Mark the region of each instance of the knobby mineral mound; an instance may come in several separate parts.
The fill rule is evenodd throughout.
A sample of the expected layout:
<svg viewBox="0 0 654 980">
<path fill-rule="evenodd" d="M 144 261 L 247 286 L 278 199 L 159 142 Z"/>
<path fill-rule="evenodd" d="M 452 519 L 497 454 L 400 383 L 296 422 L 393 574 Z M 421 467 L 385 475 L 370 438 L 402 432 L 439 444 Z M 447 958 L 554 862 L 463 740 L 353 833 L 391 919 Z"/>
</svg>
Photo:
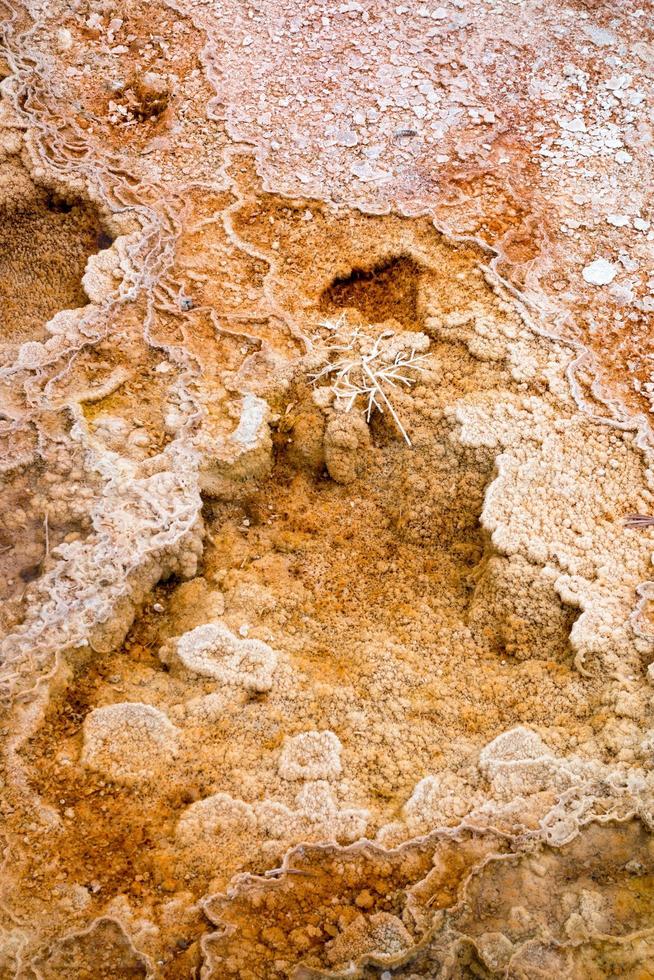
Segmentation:
<svg viewBox="0 0 654 980">
<path fill-rule="evenodd" d="M 270 0 L 76 0 L 0 4 L 0 290 L 3 314 L 0 347 L 0 641 L 2 870 L 0 890 L 0 977 L 15 980 L 293 978 L 654 978 L 654 613 L 651 609 L 654 491 L 652 459 L 654 260 L 650 227 L 654 80 L 654 15 L 634 1 L 446 0 L 439 6 L 370 0 L 286 5 Z"/>
</svg>

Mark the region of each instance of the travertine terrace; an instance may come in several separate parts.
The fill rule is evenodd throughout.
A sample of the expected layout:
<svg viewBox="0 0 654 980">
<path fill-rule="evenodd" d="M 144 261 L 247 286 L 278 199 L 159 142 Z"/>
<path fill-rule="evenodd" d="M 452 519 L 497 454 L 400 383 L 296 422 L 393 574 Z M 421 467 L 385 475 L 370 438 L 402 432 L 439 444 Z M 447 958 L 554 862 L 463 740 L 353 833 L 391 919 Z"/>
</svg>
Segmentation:
<svg viewBox="0 0 654 980">
<path fill-rule="evenodd" d="M 0 0 L 0 750 L 0 979 L 5 980 L 423 978 L 535 980 L 654 977 L 654 466 L 652 462 L 654 263 L 651 188 L 654 157 L 654 7 L 648 2 L 498 0 L 279 2 L 275 0 Z"/>
</svg>

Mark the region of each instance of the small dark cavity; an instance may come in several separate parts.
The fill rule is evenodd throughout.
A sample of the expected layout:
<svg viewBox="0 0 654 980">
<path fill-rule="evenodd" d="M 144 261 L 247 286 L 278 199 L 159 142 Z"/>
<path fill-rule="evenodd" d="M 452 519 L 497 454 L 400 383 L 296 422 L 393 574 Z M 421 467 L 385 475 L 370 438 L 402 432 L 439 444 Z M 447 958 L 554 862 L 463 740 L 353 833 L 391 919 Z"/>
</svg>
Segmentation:
<svg viewBox="0 0 654 980">
<path fill-rule="evenodd" d="M 60 310 L 84 307 L 89 301 L 82 284 L 88 257 L 112 245 L 113 239 L 103 226 L 101 216 L 91 203 L 79 198 L 71 198 L 34 186 L 32 195 L 8 214 L 0 207 L 0 305 L 2 309 L 0 344 L 16 344 L 31 340 L 40 341 L 45 339 L 45 324 Z"/>
<path fill-rule="evenodd" d="M 61 197 L 50 194 L 46 199 L 46 206 L 49 211 L 59 213 L 67 214 L 71 212 L 73 208 L 73 204 Z"/>
<path fill-rule="evenodd" d="M 320 300 L 320 308 L 324 310 L 351 308 L 357 309 L 370 323 L 381 322 L 393 318 L 403 325 L 409 327 L 415 326 L 418 316 L 418 295 L 422 269 L 410 256 L 400 255 L 367 268 L 357 266 L 347 276 L 335 278 L 332 283 L 323 293 Z"/>
<path fill-rule="evenodd" d="M 40 576 L 42 568 L 41 563 L 37 563 L 26 567 L 20 570 L 19 575 L 22 580 L 27 583 L 34 581 Z"/>
<path fill-rule="evenodd" d="M 101 229 L 97 234 L 97 238 L 96 238 L 98 250 L 104 250 L 109 248 L 113 243 L 114 239 L 105 231 Z"/>
</svg>

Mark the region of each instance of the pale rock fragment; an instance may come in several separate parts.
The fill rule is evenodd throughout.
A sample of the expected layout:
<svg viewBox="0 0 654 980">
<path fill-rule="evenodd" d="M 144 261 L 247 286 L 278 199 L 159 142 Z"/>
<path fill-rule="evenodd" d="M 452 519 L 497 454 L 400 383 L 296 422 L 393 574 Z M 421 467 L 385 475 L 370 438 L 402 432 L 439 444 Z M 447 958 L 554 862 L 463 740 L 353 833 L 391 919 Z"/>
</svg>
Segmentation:
<svg viewBox="0 0 654 980">
<path fill-rule="evenodd" d="M 346 964 L 367 954 L 383 961 L 396 957 L 411 946 L 414 942 L 409 932 L 398 917 L 388 912 L 381 911 L 367 917 L 359 915 L 344 929 L 342 933 L 326 946 L 326 955 L 331 965 Z"/>
<path fill-rule="evenodd" d="M 342 747 L 339 739 L 333 732 L 326 730 L 304 732 L 286 740 L 279 761 L 279 773 L 282 778 L 289 780 L 298 780 L 303 779 L 312 780 L 331 779 L 337 777 L 341 771 L 340 755 Z"/>
<path fill-rule="evenodd" d="M 586 132 L 587 128 L 584 119 L 580 115 L 572 118 L 560 118 L 557 120 L 562 129 L 568 132 L 579 133 Z"/>
<path fill-rule="evenodd" d="M 233 866 L 236 856 L 244 851 L 254 854 L 262 842 L 254 806 L 225 792 L 219 792 L 191 804 L 183 811 L 177 823 L 175 834 L 176 842 L 184 856 L 183 860 L 201 867 L 204 871 L 211 869 L 220 873 L 225 867 Z"/>
<path fill-rule="evenodd" d="M 487 932 L 479 936 L 476 941 L 480 954 L 487 965 L 494 971 L 504 971 L 506 968 L 514 950 L 513 944 L 502 932 Z"/>
<path fill-rule="evenodd" d="M 494 793 L 499 799 L 510 800 L 518 796 L 527 796 L 547 790 L 561 790 L 569 787 L 575 780 L 575 774 L 567 765 L 552 754 L 537 734 L 521 725 L 500 735 L 480 752 L 479 769 L 489 779 Z"/>
<path fill-rule="evenodd" d="M 60 53 L 64 53 L 70 50 L 73 45 L 73 39 L 70 29 L 61 27 L 56 31 L 56 41 L 57 49 Z"/>
<path fill-rule="evenodd" d="M 618 270 L 616 265 L 603 258 L 599 258 L 585 267 L 582 272 L 582 276 L 587 283 L 600 286 L 608 284 L 612 282 Z"/>
<path fill-rule="evenodd" d="M 263 842 L 277 842 L 284 846 L 303 840 L 321 841 L 331 840 L 349 843 L 360 839 L 365 833 L 370 814 L 366 810 L 338 808 L 329 785 L 325 780 L 305 783 L 296 798 L 296 809 L 274 800 L 267 799 L 250 804 L 221 792 L 194 803 L 184 811 L 177 824 L 176 836 L 179 843 L 194 850 L 203 861 L 219 858 L 226 838 Z"/>
<path fill-rule="evenodd" d="M 327 781 L 323 779 L 317 779 L 305 783 L 297 794 L 296 799 L 298 810 L 314 823 L 322 822 L 333 816 L 338 812 L 334 799 L 332 790 Z"/>
<path fill-rule="evenodd" d="M 101 413 L 94 419 L 94 433 L 108 448 L 116 452 L 120 452 L 124 448 L 130 434 L 130 429 L 128 424 L 125 419 L 109 414 Z"/>
<path fill-rule="evenodd" d="M 83 727 L 84 738 L 81 759 L 82 765 L 117 781 L 127 783 L 164 776 L 177 752 L 179 732 L 163 712 L 153 706 L 137 702 L 124 702 L 94 709 L 86 718 Z"/>
<path fill-rule="evenodd" d="M 480 757 L 480 769 L 490 770 L 495 765 L 518 760 L 531 759 L 536 759 L 549 753 L 547 747 L 538 734 L 523 726 L 519 726 L 498 736 L 481 750 Z"/>
<path fill-rule="evenodd" d="M 218 838 L 227 833 L 254 833 L 257 825 L 256 817 L 251 805 L 232 797 L 226 793 L 218 793 L 192 804 L 185 810 L 177 824 L 176 835 L 181 844 L 191 844 L 203 839 Z"/>
<path fill-rule="evenodd" d="M 254 692 L 263 692 L 271 690 L 273 673 L 277 663 L 277 654 L 267 643 L 256 639 L 242 639 L 236 636 L 223 623 L 214 622 L 201 625 L 164 645 L 158 653 L 163 663 L 182 666 L 192 673 L 212 678 L 224 684 L 232 684 Z"/>
<path fill-rule="evenodd" d="M 134 114 L 141 119 L 156 118 L 167 108 L 169 96 L 169 84 L 165 77 L 155 72 L 148 71 L 138 76 L 133 86 L 135 94 L 138 100 L 138 105 L 134 107 Z M 125 48 L 121 44 L 119 48 Z"/>
<path fill-rule="evenodd" d="M 235 487 L 246 482 L 260 480 L 269 474 L 272 463 L 272 443 L 269 424 L 270 410 L 266 400 L 249 393 L 243 397 L 238 425 L 234 431 L 225 437 L 221 436 L 209 437 L 202 448 L 205 455 L 205 461 L 201 475 L 202 489 L 210 495 L 233 497 Z"/>
<path fill-rule="evenodd" d="M 298 838 L 302 836 L 301 828 L 302 822 L 308 824 L 314 837 L 352 842 L 364 836 L 369 818 L 369 814 L 366 810 L 354 808 L 339 809 L 334 799 L 332 791 L 327 781 L 319 780 L 305 783 L 296 798 L 299 817 L 294 836 Z"/>
<path fill-rule="evenodd" d="M 403 816 L 407 826 L 412 834 L 420 834 L 439 826 L 457 823 L 469 809 L 470 805 L 466 798 L 469 794 L 465 782 L 453 773 L 446 772 L 427 776 L 418 783 L 403 809 Z"/>
<path fill-rule="evenodd" d="M 371 444 L 370 432 L 364 419 L 354 414 L 339 414 L 328 422 L 325 430 L 324 445 L 325 463 L 330 476 L 336 483 L 347 484 L 352 483 L 360 474 L 364 460 L 364 454 Z"/>
<path fill-rule="evenodd" d="M 111 247 L 102 249 L 96 253 L 89 256 L 82 282 L 85 291 L 92 303 L 101 303 L 110 297 L 116 290 L 118 285 L 123 277 L 126 264 L 125 253 L 127 249 L 128 241 L 128 236 L 122 236 L 113 242 Z"/>
</svg>

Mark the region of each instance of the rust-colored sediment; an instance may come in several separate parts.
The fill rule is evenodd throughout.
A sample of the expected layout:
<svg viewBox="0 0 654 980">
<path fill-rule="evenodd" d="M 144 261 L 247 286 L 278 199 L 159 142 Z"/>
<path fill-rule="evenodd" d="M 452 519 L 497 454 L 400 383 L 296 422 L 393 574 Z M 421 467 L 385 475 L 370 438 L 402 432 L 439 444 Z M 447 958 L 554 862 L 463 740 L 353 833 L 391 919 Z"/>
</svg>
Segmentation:
<svg viewBox="0 0 654 980">
<path fill-rule="evenodd" d="M 653 856 L 651 525 L 625 519 L 654 512 L 650 455 L 652 264 L 648 190 L 651 165 L 649 19 L 637 5 L 447 2 L 441 6 L 344 3 L 333 7 L 189 3 L 63 5 L 53 0 L 38 10 L 4 10 L 0 134 L 0 295 L 3 307 L 0 383 L 0 659 L 3 845 L 0 976 L 10 978 L 338 978 L 651 976 Z"/>
</svg>

